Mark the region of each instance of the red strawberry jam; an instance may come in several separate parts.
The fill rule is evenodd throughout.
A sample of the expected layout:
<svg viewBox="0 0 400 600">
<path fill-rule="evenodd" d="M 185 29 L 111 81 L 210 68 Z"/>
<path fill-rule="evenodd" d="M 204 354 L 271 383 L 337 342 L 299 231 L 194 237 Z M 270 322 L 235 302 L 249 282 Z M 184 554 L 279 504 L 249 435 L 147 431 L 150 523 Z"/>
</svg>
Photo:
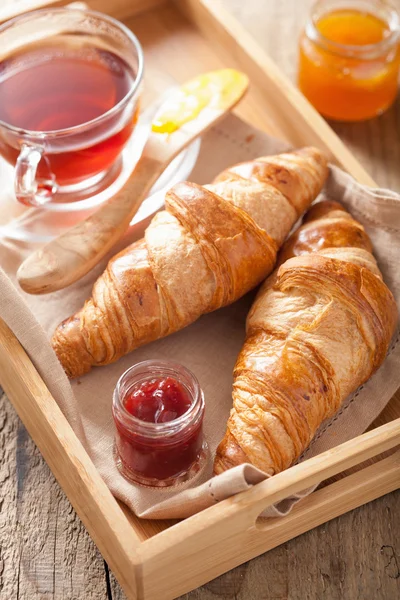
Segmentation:
<svg viewBox="0 0 400 600">
<path fill-rule="evenodd" d="M 186 480 L 199 469 L 204 456 L 204 448 L 202 427 L 204 412 L 204 398 L 197 380 L 192 373 L 180 365 L 164 361 L 146 361 L 129 369 L 120 379 L 114 392 L 113 405 L 113 414 L 116 427 L 116 441 L 115 446 L 117 465 L 121 473 L 130 480 L 144 485 L 165 486 Z"/>
<path fill-rule="evenodd" d="M 192 400 L 186 388 L 180 383 L 171 377 L 147 380 L 131 390 L 124 402 L 126 410 L 135 417 L 142 421 L 154 423 L 165 423 L 176 419 L 186 413 L 192 404 Z"/>
</svg>

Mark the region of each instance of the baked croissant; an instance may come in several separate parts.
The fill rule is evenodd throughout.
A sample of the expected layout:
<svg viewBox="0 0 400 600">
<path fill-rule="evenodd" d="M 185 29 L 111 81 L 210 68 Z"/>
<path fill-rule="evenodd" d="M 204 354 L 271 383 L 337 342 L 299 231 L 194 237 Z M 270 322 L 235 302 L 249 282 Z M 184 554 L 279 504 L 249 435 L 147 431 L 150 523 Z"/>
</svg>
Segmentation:
<svg viewBox="0 0 400 600">
<path fill-rule="evenodd" d="M 222 172 L 211 185 L 202 186 L 186 182 L 174 186 L 166 195 L 166 209 L 155 216 L 146 231 L 144 238 L 128 247 L 113 258 L 94 286 L 91 298 L 78 313 L 64 321 L 56 330 L 52 341 L 53 347 L 68 376 L 72 378 L 86 373 L 92 366 L 109 364 L 139 346 L 165 336 L 190 324 L 203 314 L 232 303 L 262 281 L 273 270 L 278 249 L 296 221 L 319 193 L 327 175 L 327 161 L 321 152 L 313 148 L 305 148 L 294 152 L 243 163 Z"/>
<path fill-rule="evenodd" d="M 234 368 L 233 405 L 224 438 L 217 448 L 214 469 L 216 474 L 242 463 L 249 463 L 272 475 L 290 466 L 306 449 L 323 420 L 334 415 L 348 395 L 369 378 L 384 360 L 397 322 L 397 309 L 393 296 L 383 281 L 372 252 L 371 242 L 362 226 L 338 203 L 325 201 L 313 206 L 307 214 L 303 225 L 288 239 L 280 254 L 281 265 L 262 286 L 248 315 L 246 341 Z"/>
</svg>

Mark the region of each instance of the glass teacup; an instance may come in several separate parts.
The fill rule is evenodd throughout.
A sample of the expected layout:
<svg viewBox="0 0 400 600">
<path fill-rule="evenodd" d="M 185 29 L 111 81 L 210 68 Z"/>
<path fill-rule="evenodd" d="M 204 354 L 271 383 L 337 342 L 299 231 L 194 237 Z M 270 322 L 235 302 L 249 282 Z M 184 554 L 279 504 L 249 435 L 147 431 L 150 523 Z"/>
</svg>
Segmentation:
<svg viewBox="0 0 400 600">
<path fill-rule="evenodd" d="M 137 39 L 129 29 L 114 19 L 93 11 L 66 8 L 35 11 L 9 21 L 0 28 L 0 154 L 15 167 L 15 191 L 18 201 L 29 206 L 40 206 L 47 203 L 81 200 L 99 190 L 121 157 L 122 151 L 132 134 L 138 117 L 140 88 L 143 74 L 143 52 Z"/>
</svg>

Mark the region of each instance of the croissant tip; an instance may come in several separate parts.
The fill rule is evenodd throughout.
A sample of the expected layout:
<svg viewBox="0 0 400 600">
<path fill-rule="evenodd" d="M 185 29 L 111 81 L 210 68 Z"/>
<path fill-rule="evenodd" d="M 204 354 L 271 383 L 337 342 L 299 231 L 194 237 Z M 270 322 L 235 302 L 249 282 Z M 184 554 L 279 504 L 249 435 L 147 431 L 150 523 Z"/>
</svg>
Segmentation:
<svg viewBox="0 0 400 600">
<path fill-rule="evenodd" d="M 76 315 L 65 320 L 59 325 L 54 333 L 51 343 L 54 351 L 66 374 L 69 379 L 73 379 L 87 373 L 92 368 L 92 360 L 86 349 L 80 327 L 80 318 Z"/>
<path fill-rule="evenodd" d="M 249 462 L 248 458 L 230 431 L 228 430 L 224 438 L 218 446 L 214 462 L 214 474 L 217 475 L 223 473 L 223 472 L 241 464 Z"/>
<path fill-rule="evenodd" d="M 232 462 L 224 456 L 220 454 L 217 454 L 214 461 L 213 472 L 214 475 L 218 475 L 236 466 L 241 463 Z"/>
</svg>

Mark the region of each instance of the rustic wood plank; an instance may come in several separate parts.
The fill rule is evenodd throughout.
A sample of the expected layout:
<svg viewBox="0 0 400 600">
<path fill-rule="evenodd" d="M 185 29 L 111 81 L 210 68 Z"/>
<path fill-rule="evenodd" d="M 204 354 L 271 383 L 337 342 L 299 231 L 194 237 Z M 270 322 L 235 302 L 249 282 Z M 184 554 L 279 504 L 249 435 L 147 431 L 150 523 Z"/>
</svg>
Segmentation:
<svg viewBox="0 0 400 600">
<path fill-rule="evenodd" d="M 81 599 L 106 600 L 107 596 L 103 559 L 25 429 L 5 395 L 0 398 L 0 506 L 0 598 L 7 600 L 42 600 L 46 598 L 54 600 L 66 600 Z"/>
</svg>

